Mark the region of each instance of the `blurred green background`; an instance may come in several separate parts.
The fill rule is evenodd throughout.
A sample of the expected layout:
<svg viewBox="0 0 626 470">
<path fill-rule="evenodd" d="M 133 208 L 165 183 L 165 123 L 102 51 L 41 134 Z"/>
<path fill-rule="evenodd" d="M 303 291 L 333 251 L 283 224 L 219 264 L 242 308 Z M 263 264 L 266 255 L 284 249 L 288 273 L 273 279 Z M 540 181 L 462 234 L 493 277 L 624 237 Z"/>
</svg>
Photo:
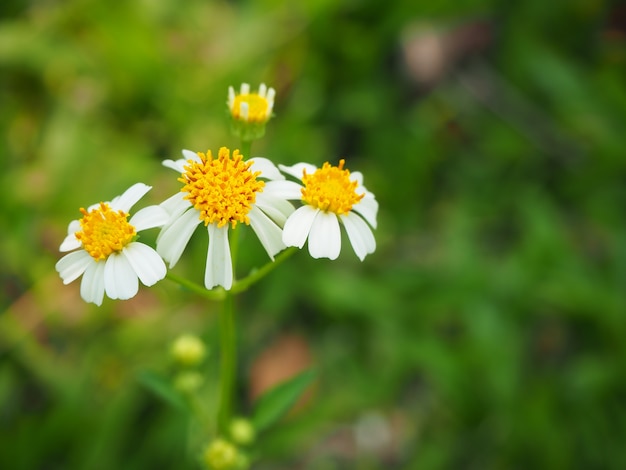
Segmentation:
<svg viewBox="0 0 626 470">
<path fill-rule="evenodd" d="M 361 264 L 346 244 L 338 261 L 313 260 L 301 251 L 238 300 L 240 335 L 240 411 L 246 414 L 262 381 L 314 364 L 320 375 L 307 400 L 280 428 L 264 436 L 261 469 L 497 469 L 626 468 L 626 216 L 626 86 L 626 7 L 604 0 L 331 1 L 189 1 L 5 0 L 0 3 L 0 255 L 0 469 L 107 469 L 198 468 L 187 452 L 187 419 L 144 387 L 138 377 L 146 371 L 169 372 L 169 344 L 180 333 L 193 332 L 205 338 L 217 359 L 216 305 L 197 299 L 166 279 L 127 302 L 105 301 L 101 308 L 83 303 L 76 283 L 64 287 L 53 268 L 69 221 L 79 217 L 78 208 L 111 198 L 139 180 L 155 187 L 140 204 L 158 203 L 179 188 L 173 173 L 159 165 L 164 158 L 179 158 L 182 147 L 200 151 L 239 144 L 229 135 L 225 101 L 228 85 L 267 83 L 277 89 L 274 119 L 252 153 L 285 164 L 347 160 L 346 167 L 365 173 L 365 184 L 380 201 L 377 251 Z M 201 283 L 207 241 L 199 232 L 174 271 Z M 265 255 L 251 233 L 242 246 L 240 273 L 265 262 Z"/>
</svg>

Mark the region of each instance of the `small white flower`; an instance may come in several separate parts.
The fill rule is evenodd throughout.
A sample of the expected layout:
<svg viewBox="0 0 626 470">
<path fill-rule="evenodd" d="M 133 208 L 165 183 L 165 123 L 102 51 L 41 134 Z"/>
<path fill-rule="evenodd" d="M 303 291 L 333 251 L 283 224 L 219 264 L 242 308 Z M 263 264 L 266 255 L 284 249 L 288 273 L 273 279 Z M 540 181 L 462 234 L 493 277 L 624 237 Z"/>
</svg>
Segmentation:
<svg viewBox="0 0 626 470">
<path fill-rule="evenodd" d="M 154 249 L 136 241 L 137 232 L 147 229 L 162 226 L 167 220 L 167 212 L 158 206 L 149 206 L 140 210 L 128 220 L 129 210 L 152 188 L 142 183 L 137 183 L 110 202 L 103 202 L 81 210 L 83 215 L 82 219 L 70 222 L 67 236 L 59 247 L 62 252 L 77 250 L 66 255 L 57 262 L 56 267 L 65 285 L 82 276 L 80 291 L 82 299 L 101 306 L 105 292 L 110 299 L 128 299 L 134 297 L 138 291 L 138 279 L 146 286 L 151 286 L 166 276 L 166 265 Z"/>
<path fill-rule="evenodd" d="M 376 244 L 371 227 L 375 229 L 378 204 L 373 194 L 362 185 L 363 179 L 361 172 L 350 172 L 343 168 L 345 162 L 342 159 L 336 167 L 326 162 L 321 169 L 303 162 L 290 166 L 278 165 L 282 171 L 300 180 L 302 185 L 289 181 L 268 182 L 268 188 L 288 200 L 300 200 L 303 204 L 288 218 L 283 230 L 283 242 L 288 246 L 296 246 L 301 249 L 308 238 L 308 251 L 313 258 L 322 258 L 337 259 L 341 249 L 340 221 L 344 226 L 350 242 L 358 258 L 362 261 L 366 255 L 375 252 Z"/>
<path fill-rule="evenodd" d="M 254 158 L 244 162 L 238 150 L 234 151 L 231 159 L 229 148 L 221 147 L 217 158 L 213 158 L 210 151 L 205 154 L 183 150 L 184 159 L 174 160 L 164 160 L 164 165 L 177 171 L 183 175 L 179 179 L 184 185 L 181 191 L 162 203 L 162 207 L 170 214 L 170 218 L 157 238 L 157 252 L 173 267 L 179 259 L 197 226 L 202 222 L 207 228 L 209 241 L 204 283 L 207 290 L 219 285 L 229 290 L 233 283 L 233 270 L 228 233 L 229 227 L 234 228 L 239 222 L 251 226 L 271 259 L 284 248 L 281 227 L 294 209 L 290 203 L 276 195 L 261 179 L 285 179 L 272 162 L 263 158 Z"/>
<path fill-rule="evenodd" d="M 240 88 L 240 93 L 236 94 L 234 88 L 230 86 L 228 92 L 228 99 L 227 103 L 233 119 L 249 123 L 256 123 L 261 124 L 266 122 L 271 118 L 274 104 L 275 91 L 272 87 L 268 88 L 265 84 L 261 84 L 257 93 L 251 92 L 249 84 L 243 83 Z"/>
</svg>

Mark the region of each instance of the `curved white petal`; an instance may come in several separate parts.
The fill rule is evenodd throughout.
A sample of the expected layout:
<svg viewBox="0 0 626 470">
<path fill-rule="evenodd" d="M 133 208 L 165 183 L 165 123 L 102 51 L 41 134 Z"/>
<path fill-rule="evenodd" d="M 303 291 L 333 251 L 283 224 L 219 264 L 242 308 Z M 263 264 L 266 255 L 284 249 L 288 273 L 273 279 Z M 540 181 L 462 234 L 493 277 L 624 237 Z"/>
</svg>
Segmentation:
<svg viewBox="0 0 626 470">
<path fill-rule="evenodd" d="M 169 219 L 169 215 L 165 209 L 160 206 L 153 205 L 141 209 L 132 216 L 129 221 L 130 225 L 134 226 L 137 232 L 151 228 L 163 226 Z"/>
<path fill-rule="evenodd" d="M 76 230 L 70 231 L 59 247 L 59 251 L 64 252 L 74 250 L 81 247 L 82 243 L 76 238 L 75 233 L 80 230 L 80 224 L 76 220 L 78 227 Z M 72 224 L 69 225 L 72 227 Z"/>
<path fill-rule="evenodd" d="M 110 204 L 111 208 L 117 210 L 121 210 L 128 213 L 134 204 L 136 204 L 152 187 L 141 183 L 136 183 L 128 189 L 120 196 L 114 199 Z"/>
<path fill-rule="evenodd" d="M 166 266 L 162 259 L 154 249 L 142 243 L 134 242 L 128 245 L 123 249 L 122 253 L 127 259 L 129 263 L 143 284 L 147 286 L 151 286 L 165 277 L 166 273 Z"/>
<path fill-rule="evenodd" d="M 282 230 L 266 215 L 257 207 L 254 205 L 248 214 L 250 218 L 250 225 L 255 232 L 271 259 L 274 260 L 274 255 L 284 249 L 285 245 L 282 240 Z"/>
<path fill-rule="evenodd" d="M 169 215 L 171 220 L 179 216 L 186 210 L 191 207 L 191 203 L 188 200 L 184 199 L 186 193 L 182 192 L 178 192 L 158 205 L 163 208 Z"/>
<path fill-rule="evenodd" d="M 70 283 L 82 275 L 89 266 L 91 264 L 96 262 L 86 251 L 81 250 L 66 255 L 63 257 L 56 263 L 55 268 L 62 279 L 64 284 L 68 284 Z"/>
<path fill-rule="evenodd" d="M 314 258 L 328 258 L 332 260 L 336 259 L 339 255 L 341 247 L 341 234 L 338 219 L 336 214 L 319 211 L 312 224 L 308 239 L 308 246 L 310 255 Z"/>
<path fill-rule="evenodd" d="M 174 170 L 179 173 L 184 173 L 184 167 L 187 162 L 185 159 L 171 160 L 173 159 L 167 159 L 162 161 L 162 165 L 173 170 Z"/>
<path fill-rule="evenodd" d="M 80 220 L 76 219 L 78 220 L 73 220 L 69 223 L 68 228 L 68 232 L 67 230 L 68 235 L 71 235 L 81 230 Z"/>
<path fill-rule="evenodd" d="M 375 199 L 372 193 L 366 193 L 364 197 L 356 204 L 352 208 L 353 211 L 357 212 L 362 215 L 365 219 L 373 228 L 377 228 L 377 223 L 376 219 L 378 210 L 378 203 Z"/>
<path fill-rule="evenodd" d="M 100 306 L 102 303 L 104 295 L 104 274 L 105 262 L 94 262 L 94 263 L 89 265 L 84 274 L 81 282 L 80 291 L 81 296 L 86 302 L 90 302 Z"/>
<path fill-rule="evenodd" d="M 138 279 L 137 275 L 133 269 L 126 256 L 120 253 L 113 253 L 106 259 L 104 270 L 104 286 L 107 296 L 113 299 L 119 299 L 124 300 L 132 298 L 138 291 Z"/>
<path fill-rule="evenodd" d="M 198 213 L 195 209 L 191 209 L 181 215 L 163 228 L 157 238 L 157 244 L 156 248 L 159 255 L 169 262 L 170 268 L 176 264 L 189 241 L 195 229 L 201 222 L 199 218 Z"/>
<path fill-rule="evenodd" d="M 195 161 L 193 162 L 199 163 L 202 161 L 198 153 L 187 149 L 183 149 L 182 152 L 183 155 L 185 160 L 185 163 L 190 160 Z"/>
<path fill-rule="evenodd" d="M 306 205 L 297 209 L 287 220 L 283 229 L 282 239 L 286 246 L 297 246 L 298 248 L 302 248 L 311 230 L 312 225 L 316 216 L 319 211 L 318 209 L 314 209 L 310 206 Z"/>
<path fill-rule="evenodd" d="M 256 194 L 256 199 L 255 206 L 259 208 L 277 224 L 282 227 L 285 223 L 287 219 L 295 210 L 293 205 L 286 200 L 281 198 L 275 197 L 272 195 L 264 192 Z"/>
<path fill-rule="evenodd" d="M 317 167 L 311 164 L 307 163 L 298 163 L 292 166 L 278 165 L 281 171 L 301 180 L 303 176 L 303 172 L 305 169 L 307 174 L 313 174 L 317 169 Z"/>
<path fill-rule="evenodd" d="M 205 288 L 210 289 L 220 284 L 224 289 L 228 290 L 232 287 L 233 275 L 232 261 L 228 237 L 228 225 L 218 228 L 216 224 L 209 224 L 208 227 L 209 240 L 208 251 L 205 274 Z"/>
<path fill-rule="evenodd" d="M 234 89 L 232 86 L 229 86 L 228 91 L 228 99 L 227 103 L 231 111 L 236 97 Z"/>
<path fill-rule="evenodd" d="M 358 258 L 363 261 L 366 255 L 374 252 L 376 248 L 376 244 L 374 236 L 371 229 L 361 217 L 354 213 L 351 212 L 347 214 L 340 216 L 346 230 L 350 242 Z"/>
<path fill-rule="evenodd" d="M 273 162 L 266 158 L 260 157 L 255 157 L 248 160 L 248 161 L 252 162 L 250 169 L 253 173 L 257 171 L 261 172 L 260 178 L 263 178 L 271 180 L 284 180 L 285 178 L 280 172 Z"/>
<path fill-rule="evenodd" d="M 265 184 L 262 194 L 270 194 L 276 197 L 291 200 L 300 200 L 302 197 L 302 190 L 303 186 L 293 181 L 270 181 Z"/>
<path fill-rule="evenodd" d="M 354 171 L 350 172 L 350 180 L 352 181 L 356 181 L 358 185 L 357 188 L 358 190 L 358 186 L 362 186 L 363 184 L 363 176 L 361 172 L 357 171 Z"/>
</svg>

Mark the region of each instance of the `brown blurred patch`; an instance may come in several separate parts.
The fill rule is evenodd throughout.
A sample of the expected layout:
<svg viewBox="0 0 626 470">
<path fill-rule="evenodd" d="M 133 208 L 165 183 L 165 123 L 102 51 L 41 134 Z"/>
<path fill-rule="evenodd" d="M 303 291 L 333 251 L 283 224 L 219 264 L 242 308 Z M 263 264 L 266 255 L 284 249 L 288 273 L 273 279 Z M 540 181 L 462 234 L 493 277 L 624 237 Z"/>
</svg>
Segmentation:
<svg viewBox="0 0 626 470">
<path fill-rule="evenodd" d="M 308 342 L 303 336 L 293 333 L 286 333 L 276 338 L 257 358 L 252 364 L 250 374 L 250 399 L 254 401 L 267 390 L 309 368 L 314 363 Z M 311 389 L 299 400 L 298 406 L 302 406 L 311 396 Z"/>
</svg>

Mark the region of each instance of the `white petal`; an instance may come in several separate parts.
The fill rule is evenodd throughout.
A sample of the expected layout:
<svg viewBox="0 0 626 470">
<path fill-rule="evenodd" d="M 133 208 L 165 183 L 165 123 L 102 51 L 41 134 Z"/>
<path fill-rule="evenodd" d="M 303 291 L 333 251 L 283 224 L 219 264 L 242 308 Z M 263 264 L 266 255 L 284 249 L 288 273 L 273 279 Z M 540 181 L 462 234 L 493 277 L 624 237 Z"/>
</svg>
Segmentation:
<svg viewBox="0 0 626 470">
<path fill-rule="evenodd" d="M 307 205 L 305 205 L 297 209 L 287 220 L 283 229 L 282 239 L 286 246 L 296 246 L 301 249 L 310 233 L 310 231 L 315 217 L 319 211 L 318 209 L 314 209 Z"/>
<path fill-rule="evenodd" d="M 174 160 L 170 159 L 167 159 L 162 161 L 162 165 L 166 167 L 174 170 L 181 174 L 185 172 L 184 167 L 187 163 L 187 160 L 183 159 Z"/>
<path fill-rule="evenodd" d="M 55 267 L 63 281 L 64 284 L 69 284 L 83 274 L 90 264 L 96 262 L 86 251 L 81 250 L 66 255 L 59 260 L 56 264 Z"/>
<path fill-rule="evenodd" d="M 267 90 L 266 98 L 268 102 L 268 113 L 271 113 L 273 107 L 275 96 L 275 89 L 271 87 Z"/>
<path fill-rule="evenodd" d="M 267 91 L 267 87 L 265 83 L 261 83 L 259 87 L 259 91 L 258 92 L 259 96 L 263 97 L 265 98 Z"/>
<path fill-rule="evenodd" d="M 146 229 L 163 226 L 169 219 L 169 215 L 163 207 L 153 205 L 144 208 L 135 213 L 129 220 L 130 225 L 134 226 L 136 231 L 138 232 Z"/>
<path fill-rule="evenodd" d="M 254 205 L 248 214 L 250 218 L 250 224 L 261 242 L 266 251 L 272 260 L 274 260 L 274 255 L 284 249 L 285 245 L 282 240 L 282 230 L 268 217 L 257 207 Z"/>
<path fill-rule="evenodd" d="M 229 86 L 228 91 L 228 99 L 227 104 L 231 110 L 235 100 L 235 92 L 233 87 L 231 86 Z"/>
<path fill-rule="evenodd" d="M 250 93 L 250 85 L 247 83 L 242 83 L 240 89 L 240 94 L 244 95 Z"/>
<path fill-rule="evenodd" d="M 281 171 L 297 178 L 301 180 L 303 176 L 303 172 L 305 169 L 307 174 L 312 174 L 318 169 L 314 165 L 306 163 L 298 163 L 292 166 L 278 165 Z"/>
<path fill-rule="evenodd" d="M 82 243 L 77 239 L 74 231 L 73 233 L 68 234 L 59 247 L 59 251 L 64 252 L 74 250 L 81 247 Z"/>
<path fill-rule="evenodd" d="M 200 155 L 199 157 L 198 153 L 187 149 L 182 149 L 182 153 L 185 159 L 185 163 L 190 160 L 194 162 L 199 163 L 202 161 Z"/>
<path fill-rule="evenodd" d="M 358 184 L 357 188 L 363 185 L 363 176 L 361 172 L 357 171 L 352 171 L 354 172 L 350 172 L 350 180 L 352 181 L 356 181 Z"/>
<path fill-rule="evenodd" d="M 253 173 L 259 171 L 261 172 L 260 178 L 263 178 L 271 180 L 284 180 L 285 178 L 280 172 L 273 162 L 266 158 L 260 157 L 256 157 L 248 160 L 248 161 L 252 162 L 250 169 Z"/>
<path fill-rule="evenodd" d="M 378 210 L 378 203 L 375 199 L 372 193 L 366 193 L 364 197 L 356 204 L 352 208 L 353 211 L 357 212 L 362 215 L 369 224 L 374 228 L 376 228 L 377 224 L 376 218 Z"/>
<path fill-rule="evenodd" d="M 332 260 L 336 259 L 339 255 L 341 247 L 341 234 L 338 220 L 336 214 L 319 211 L 312 224 L 308 239 L 308 246 L 310 255 L 314 258 L 328 258 Z"/>
<path fill-rule="evenodd" d="M 240 103 L 239 115 L 242 120 L 247 121 L 248 119 L 249 110 L 249 106 L 248 102 L 242 101 Z"/>
<path fill-rule="evenodd" d="M 80 293 L 82 298 L 87 302 L 95 303 L 99 307 L 102 303 L 104 295 L 104 274 L 105 262 L 95 262 L 86 269 L 81 282 Z"/>
<path fill-rule="evenodd" d="M 232 287 L 233 275 L 232 261 L 228 237 L 228 225 L 218 228 L 216 224 L 208 224 L 209 243 L 205 274 L 205 288 L 210 289 L 220 284 L 224 289 L 228 290 Z"/>
<path fill-rule="evenodd" d="M 276 197 L 291 200 L 301 200 L 302 196 L 302 190 L 303 186 L 293 181 L 268 181 L 263 189 L 263 194 L 271 194 Z"/>
<path fill-rule="evenodd" d="M 113 253 L 106 259 L 104 270 L 104 286 L 107 296 L 113 299 L 119 299 L 124 300 L 132 298 L 138 291 L 138 280 L 137 275 L 130 264 L 126 256 L 120 253 Z"/>
<path fill-rule="evenodd" d="M 188 200 L 184 199 L 186 193 L 178 192 L 160 204 L 160 205 L 169 215 L 171 220 L 178 217 L 186 210 L 191 207 L 191 203 Z"/>
<path fill-rule="evenodd" d="M 350 213 L 340 216 L 345 228 L 351 244 L 356 254 L 362 262 L 366 255 L 374 252 L 376 247 L 375 239 L 371 229 L 361 217 L 351 211 Z"/>
<path fill-rule="evenodd" d="M 259 208 L 277 224 L 281 227 L 284 225 L 288 217 L 293 213 L 294 209 L 293 205 L 284 199 L 275 197 L 264 192 L 256 195 L 256 199 L 255 206 Z"/>
<path fill-rule="evenodd" d="M 111 203 L 111 208 L 117 210 L 121 210 L 128 213 L 134 204 L 136 204 L 152 187 L 141 183 L 136 183 L 124 192 L 119 198 L 115 198 Z"/>
<path fill-rule="evenodd" d="M 172 267 L 176 264 L 189 241 L 196 227 L 201 221 L 198 216 L 198 212 L 194 209 L 190 209 L 164 227 L 157 238 L 157 251 Z"/>
<path fill-rule="evenodd" d="M 143 284 L 147 286 L 151 286 L 165 277 L 166 273 L 166 266 L 162 259 L 154 249 L 142 243 L 134 242 L 126 246 L 122 252 Z"/>
</svg>

